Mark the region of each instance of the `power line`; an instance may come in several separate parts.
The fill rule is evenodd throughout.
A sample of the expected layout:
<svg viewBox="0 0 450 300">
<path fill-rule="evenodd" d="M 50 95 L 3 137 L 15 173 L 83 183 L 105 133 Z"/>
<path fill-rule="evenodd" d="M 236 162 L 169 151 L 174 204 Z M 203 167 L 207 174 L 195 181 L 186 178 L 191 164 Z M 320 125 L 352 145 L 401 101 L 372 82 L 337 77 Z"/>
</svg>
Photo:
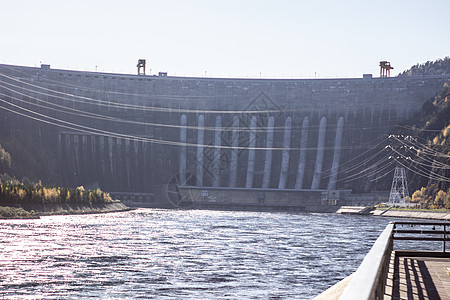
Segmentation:
<svg viewBox="0 0 450 300">
<path fill-rule="evenodd" d="M 155 123 L 126 120 L 120 118 L 92 113 L 87 111 L 73 108 L 51 102 L 23 93 L 0 84 L 0 87 L 4 88 L 4 89 L 22 96 L 44 103 L 61 108 L 86 114 L 91 118 L 95 116 L 103 120 L 111 119 L 119 122 L 133 124 L 149 126 L 167 127 L 176 128 L 185 128 L 197 130 L 198 126 L 185 126 L 173 124 Z M 86 102 L 63 97 L 55 96 L 47 93 L 37 92 L 39 94 L 61 100 L 84 104 L 97 105 Z M 248 128 L 248 126 L 243 127 L 239 126 L 238 132 L 252 131 L 261 132 L 266 132 L 268 131 L 267 127 L 262 128 L 258 127 L 254 129 Z M 210 131 L 232 131 L 235 129 L 230 126 L 220 127 L 220 128 L 204 126 L 203 129 Z M 7 84 L 14 87 L 35 93 L 36 91 L 8 83 Z M 276 132 L 284 132 L 284 126 L 277 126 L 272 128 Z M 310 126 L 306 129 L 310 132 L 320 128 L 318 126 Z M 299 131 L 303 129 L 301 126 L 293 126 L 291 131 Z M 13 98 L 19 101 L 27 102 L 28 100 L 16 98 L 6 94 L 2 95 Z M 102 103 L 103 104 L 97 104 L 110 109 L 111 105 Z M 30 105 L 37 105 L 32 102 L 28 101 Z M 67 113 L 66 111 L 58 111 L 60 112 Z M 0 82 L 6 83 L 4 81 L 0 80 Z M 112 107 L 121 108 L 115 106 Z M 54 108 L 48 108 L 54 110 Z"/>
<path fill-rule="evenodd" d="M 366 178 L 379 174 L 392 165 L 392 163 L 386 164 L 384 160 L 381 160 L 377 162 L 362 170 L 354 174 L 341 178 L 337 181 L 341 182 L 344 181 L 357 180 L 362 178 Z M 378 169 L 376 167 L 384 164 L 385 164 L 385 165 Z"/>
<path fill-rule="evenodd" d="M 445 177 L 440 175 L 433 172 L 429 172 L 421 170 L 416 170 L 412 167 L 410 167 L 395 158 L 393 159 L 400 165 L 412 172 L 423 177 L 428 178 L 434 180 L 441 181 L 450 182 L 450 178 Z"/>
<path fill-rule="evenodd" d="M 417 148 L 419 149 L 416 149 L 424 152 L 442 157 L 446 157 L 450 158 L 450 155 L 443 153 L 431 148 L 428 146 L 422 143 L 417 142 L 417 138 L 410 138 L 406 140 L 403 140 L 403 141 L 396 136 L 394 135 L 390 135 L 399 142 L 405 145 L 410 145 L 406 142 L 408 142 Z"/>
<path fill-rule="evenodd" d="M 438 167 L 441 169 L 450 169 L 450 165 L 449 165 L 442 163 L 434 165 L 432 164 L 426 164 L 419 161 L 413 159 L 409 156 L 407 156 L 399 152 L 392 148 L 392 152 L 393 151 L 401 157 L 406 160 L 410 160 L 412 164 L 413 163 L 414 163 L 425 166 L 426 167 L 433 168 Z M 433 161 L 432 163 L 434 163 Z"/>
<path fill-rule="evenodd" d="M 93 113 L 83 110 L 76 109 L 46 101 L 41 99 L 21 93 L 0 85 L 3 88 L 39 102 L 45 103 L 49 105 L 65 109 L 65 110 L 58 109 L 53 107 L 42 105 L 23 99 L 15 97 L 2 93 L 0 95 L 18 101 L 27 103 L 31 105 L 46 109 L 51 110 L 62 113 L 70 114 L 88 118 L 92 118 L 100 120 L 131 124 L 138 125 L 159 127 L 174 128 L 185 128 L 189 129 L 198 130 L 198 126 L 180 125 L 157 123 L 135 121 L 123 119 L 115 117 L 109 116 Z M 227 127 L 218 127 L 220 128 L 204 126 L 202 129 L 208 131 L 231 131 L 236 130 L 239 132 L 245 132 L 252 131 L 252 129 L 247 127 L 242 127 L 234 128 L 229 126 Z M 255 128 L 254 130 L 257 132 L 266 132 L 268 128 Z M 276 127 L 280 132 L 284 131 L 284 127 Z"/>
<path fill-rule="evenodd" d="M 279 110 L 211 110 L 205 110 L 195 109 L 197 110 L 188 109 L 168 108 L 130 104 L 126 104 L 117 102 L 110 101 L 100 100 L 94 98 L 81 96 L 65 93 L 42 87 L 37 85 L 31 84 L 21 80 L 8 76 L 4 74 L 0 73 L 0 76 L 2 76 L 29 86 L 51 92 L 57 94 L 61 95 L 80 99 L 87 100 L 97 103 L 97 105 L 119 107 L 117 108 L 135 109 L 147 111 L 169 112 L 188 113 L 216 114 L 230 114 L 251 113 L 260 114 L 275 113 L 279 113 Z M 16 85 L 16 87 L 36 93 L 47 95 L 50 95 L 44 93 L 22 87 Z M 63 98 L 61 99 L 77 102 L 93 104 L 88 102 L 83 102 L 79 100 L 75 100 L 70 98 Z M 12 84 L 2 80 L 0 81 L 7 84 L 12 85 Z"/>
<path fill-rule="evenodd" d="M 98 135 L 103 135 L 126 139 L 129 139 L 158 144 L 195 147 L 214 148 L 226 149 L 245 150 L 253 149 L 258 150 L 272 150 L 276 151 L 285 150 L 298 150 L 302 149 L 307 150 L 317 150 L 317 147 L 303 148 L 296 148 L 292 147 L 288 148 L 279 148 L 273 147 L 269 148 L 263 147 L 257 147 L 239 146 L 235 147 L 231 146 L 218 146 L 211 144 L 203 144 L 185 143 L 160 139 L 147 138 L 124 134 L 119 133 L 106 130 L 103 130 L 66 121 L 43 114 L 33 111 L 11 103 L 1 98 L 0 102 L 8 104 L 14 107 L 39 116 L 40 117 L 31 117 L 28 115 L 6 108 L 2 106 L 1 108 L 28 118 L 54 125 L 79 131 L 90 133 Z M 334 149 L 334 147 L 324 147 L 324 149 Z M 49 121 L 41 118 L 43 117 L 53 121 Z M 354 149 L 359 147 L 348 147 Z M 67 124 L 63 126 L 59 123 Z"/>
</svg>

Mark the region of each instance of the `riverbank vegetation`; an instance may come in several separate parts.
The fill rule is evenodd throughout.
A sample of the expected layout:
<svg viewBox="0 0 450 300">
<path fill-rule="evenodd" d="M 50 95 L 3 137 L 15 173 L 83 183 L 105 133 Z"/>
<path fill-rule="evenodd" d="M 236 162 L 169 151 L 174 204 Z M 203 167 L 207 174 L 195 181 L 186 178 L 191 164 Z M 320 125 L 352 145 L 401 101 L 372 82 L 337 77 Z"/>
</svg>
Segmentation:
<svg viewBox="0 0 450 300">
<path fill-rule="evenodd" d="M 109 194 L 104 192 L 99 189 L 93 190 L 85 190 L 83 186 L 73 188 L 43 185 L 40 181 L 33 183 L 26 177 L 20 181 L 8 174 L 12 169 L 11 156 L 0 144 L 0 218 L 31 218 L 36 217 L 43 213 L 48 213 L 51 211 L 61 211 L 65 209 L 82 212 L 89 211 L 98 211 L 110 204 L 116 203 Z"/>
<path fill-rule="evenodd" d="M 450 209 L 450 188 L 447 189 L 447 191 L 440 190 L 436 190 L 433 185 L 423 187 L 419 190 L 416 190 L 412 195 L 411 202 L 417 204 L 421 207 L 432 209 Z"/>
<path fill-rule="evenodd" d="M 13 219 L 22 218 L 32 218 L 34 214 L 34 212 L 29 212 L 25 210 L 22 208 L 8 207 L 0 206 L 0 218 L 6 218 L 4 219 L 15 218 Z"/>
<path fill-rule="evenodd" d="M 11 165 L 11 157 L 9 153 L 5 151 L 5 150 L 0 144 L 0 174 L 4 172 L 9 169 L 10 169 Z"/>
<path fill-rule="evenodd" d="M 59 207 L 88 208 L 96 208 L 103 207 L 114 202 L 108 193 L 103 192 L 99 189 L 95 190 L 86 190 L 81 186 L 74 188 L 44 186 L 40 182 L 33 184 L 26 184 L 10 178 L 5 174 L 0 177 L 0 218 L 27 218 L 34 217 L 42 213 Z"/>
<path fill-rule="evenodd" d="M 18 182 L 10 182 L 0 183 L 0 204 L 15 207 L 23 207 L 36 205 L 36 203 L 44 205 L 53 204 L 75 204 L 92 206 L 93 205 L 102 205 L 112 203 L 112 199 L 108 193 L 103 192 L 99 189 L 95 190 L 85 190 L 83 186 L 80 186 L 75 189 L 62 187 L 48 187 L 44 186 L 40 183 L 34 184 L 25 184 Z"/>
</svg>

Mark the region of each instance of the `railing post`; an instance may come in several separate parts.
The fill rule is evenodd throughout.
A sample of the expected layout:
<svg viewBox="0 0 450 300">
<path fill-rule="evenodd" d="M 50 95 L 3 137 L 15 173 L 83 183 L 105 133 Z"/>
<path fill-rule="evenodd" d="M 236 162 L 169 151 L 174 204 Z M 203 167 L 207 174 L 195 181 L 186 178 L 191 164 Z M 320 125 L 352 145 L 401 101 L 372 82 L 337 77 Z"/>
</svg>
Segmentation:
<svg viewBox="0 0 450 300">
<path fill-rule="evenodd" d="M 443 233 L 443 251 L 445 254 L 446 250 L 446 226 L 444 223 L 443 228 L 444 228 Z"/>
</svg>

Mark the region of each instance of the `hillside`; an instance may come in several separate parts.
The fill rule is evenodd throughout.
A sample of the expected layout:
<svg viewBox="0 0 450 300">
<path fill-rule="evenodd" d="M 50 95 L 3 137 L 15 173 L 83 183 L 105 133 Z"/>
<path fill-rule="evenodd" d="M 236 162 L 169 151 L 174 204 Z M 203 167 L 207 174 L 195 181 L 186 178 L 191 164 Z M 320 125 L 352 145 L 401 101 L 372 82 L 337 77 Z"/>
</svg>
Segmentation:
<svg viewBox="0 0 450 300">
<path fill-rule="evenodd" d="M 439 59 L 433 62 L 432 61 L 428 61 L 425 63 L 413 65 L 410 69 L 406 70 L 397 76 L 416 76 L 435 75 L 439 75 L 450 74 L 450 57 L 446 57 L 443 59 Z"/>
<path fill-rule="evenodd" d="M 397 133 L 407 135 L 411 135 L 414 139 L 406 145 L 410 147 L 417 153 L 408 153 L 412 160 L 408 163 L 409 169 L 409 189 L 411 193 L 413 202 L 421 203 L 423 206 L 436 208 L 441 207 L 450 208 L 450 82 L 446 82 L 439 93 L 433 98 L 424 103 L 422 109 L 406 122 L 399 125 Z M 414 66 L 410 69 L 402 73 L 400 76 L 410 76 L 433 75 L 450 73 L 450 57 L 445 58 L 445 59 Z"/>
</svg>

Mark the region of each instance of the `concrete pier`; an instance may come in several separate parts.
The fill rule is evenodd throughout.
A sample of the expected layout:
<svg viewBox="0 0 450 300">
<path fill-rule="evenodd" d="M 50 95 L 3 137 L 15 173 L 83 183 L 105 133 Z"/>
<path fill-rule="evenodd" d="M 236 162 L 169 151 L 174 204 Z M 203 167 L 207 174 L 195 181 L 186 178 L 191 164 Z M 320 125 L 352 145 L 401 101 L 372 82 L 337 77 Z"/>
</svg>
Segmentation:
<svg viewBox="0 0 450 300">
<path fill-rule="evenodd" d="M 185 114 L 182 114 L 180 120 L 180 126 L 181 124 L 180 133 L 180 143 L 179 166 L 179 172 L 180 176 L 179 183 L 180 185 L 184 185 L 186 182 L 186 146 L 187 130 L 186 125 L 187 127 L 187 118 Z"/>
<path fill-rule="evenodd" d="M 303 119 L 301 135 L 300 148 L 300 154 L 297 173 L 295 188 L 296 189 L 302 189 L 303 185 L 304 171 L 305 173 L 306 163 L 306 148 L 308 139 L 309 123 L 309 119 L 310 118 L 306 117 Z"/>
<path fill-rule="evenodd" d="M 230 175 L 229 186 L 231 187 L 235 187 L 236 185 L 237 180 L 238 152 L 238 148 L 237 150 L 239 139 L 238 141 L 239 122 L 239 118 L 236 116 L 233 117 L 232 130 L 232 138 L 231 136 L 232 141 L 231 146 L 232 144 L 231 154 L 230 171 Z"/>
<path fill-rule="evenodd" d="M 250 127 L 249 140 L 248 160 L 248 164 L 246 182 L 246 188 L 252 188 L 253 186 L 254 171 L 255 163 L 255 158 L 256 136 L 256 121 L 257 121 L 255 116 L 254 115 L 251 119 Z"/>
<path fill-rule="evenodd" d="M 198 130 L 197 143 L 197 164 L 196 181 L 196 185 L 201 187 L 202 185 L 203 187 L 203 160 L 204 138 L 204 117 L 203 115 L 199 115 L 198 120 L 198 127 L 197 132 Z"/>
<path fill-rule="evenodd" d="M 283 144 L 282 158 L 280 175 L 278 188 L 281 189 L 285 189 L 286 187 L 287 176 L 288 176 L 289 159 L 291 135 L 291 129 L 292 121 L 291 117 L 287 117 L 285 121 L 284 139 Z"/>
<path fill-rule="evenodd" d="M 320 123 L 318 140 L 317 149 L 316 161 L 315 165 L 313 181 L 312 182 L 311 189 L 318 189 L 320 185 L 321 178 L 322 172 L 322 168 L 324 153 L 326 129 L 326 124 L 327 122 L 326 117 L 322 117 Z"/>
<path fill-rule="evenodd" d="M 340 117 L 338 120 L 336 132 L 335 144 L 334 149 L 333 160 L 330 179 L 329 178 L 328 190 L 332 190 L 336 188 L 336 183 L 339 165 L 340 164 L 341 152 L 342 142 L 343 138 L 344 118 Z"/>
<path fill-rule="evenodd" d="M 272 155 L 273 142 L 274 134 L 273 128 L 274 126 L 274 118 L 272 115 L 268 120 L 267 130 L 266 145 L 266 150 L 264 170 L 262 188 L 269 188 L 270 181 L 271 177 Z"/>
<path fill-rule="evenodd" d="M 219 187 L 220 185 L 220 169 L 221 139 L 221 134 L 222 120 L 221 116 L 216 116 L 215 131 L 215 145 L 213 157 L 213 186 L 215 187 Z"/>
</svg>

